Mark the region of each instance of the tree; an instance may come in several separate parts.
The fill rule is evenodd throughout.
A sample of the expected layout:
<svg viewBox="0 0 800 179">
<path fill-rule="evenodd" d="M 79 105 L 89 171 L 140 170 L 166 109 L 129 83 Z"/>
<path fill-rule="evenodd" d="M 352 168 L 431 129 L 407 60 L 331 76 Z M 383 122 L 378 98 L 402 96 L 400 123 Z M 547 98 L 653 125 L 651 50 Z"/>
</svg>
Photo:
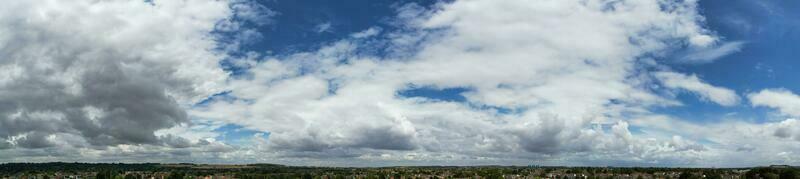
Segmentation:
<svg viewBox="0 0 800 179">
<path fill-rule="evenodd" d="M 798 173 L 796 170 L 792 169 L 785 169 L 787 170 L 783 170 L 780 174 L 780 179 L 794 179 L 799 178 L 797 177 Z"/>
<path fill-rule="evenodd" d="M 96 174 L 96 179 L 114 179 L 114 178 L 116 174 L 117 173 L 110 170 L 103 170 L 105 171 L 101 171 Z"/>
<path fill-rule="evenodd" d="M 686 171 L 682 172 L 679 176 L 679 179 L 691 179 L 695 178 L 690 172 Z"/>
<path fill-rule="evenodd" d="M 124 178 L 125 179 L 135 179 L 140 178 L 138 177 L 133 174 L 126 174 Z"/>
<path fill-rule="evenodd" d="M 722 179 L 722 177 L 720 173 L 716 171 L 708 171 L 703 173 L 707 176 L 705 177 L 708 179 Z"/>
<path fill-rule="evenodd" d="M 173 172 L 166 178 L 171 179 L 183 179 L 185 176 L 185 174 L 181 172 Z"/>
</svg>

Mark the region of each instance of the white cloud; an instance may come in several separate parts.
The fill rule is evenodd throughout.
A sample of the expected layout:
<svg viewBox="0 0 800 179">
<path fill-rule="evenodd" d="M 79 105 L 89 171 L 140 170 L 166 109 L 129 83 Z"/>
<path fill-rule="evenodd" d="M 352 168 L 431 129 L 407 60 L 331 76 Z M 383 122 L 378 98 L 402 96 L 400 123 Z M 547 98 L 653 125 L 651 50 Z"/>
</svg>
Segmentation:
<svg viewBox="0 0 800 179">
<path fill-rule="evenodd" d="M 422 161 L 467 161 L 448 159 L 444 157 L 484 158 L 488 160 L 534 159 L 556 164 L 582 161 L 575 154 L 586 154 L 596 161 L 608 160 L 645 163 L 658 161 L 688 163 L 699 160 L 707 154 L 702 144 L 681 138 L 654 139 L 642 138 L 631 133 L 624 114 L 649 113 L 646 108 L 656 105 L 673 105 L 677 103 L 653 93 L 647 88 L 651 80 L 648 75 L 637 75 L 639 56 L 668 49 L 668 41 L 678 39 L 695 46 L 705 46 L 716 40 L 697 24 L 702 19 L 697 14 L 695 1 L 536 1 L 482 1 L 478 0 L 441 4 L 429 10 L 417 8 L 401 8 L 402 19 L 412 32 L 388 32 L 390 48 L 415 50 L 397 50 L 387 58 L 363 56 L 356 52 L 365 47 L 358 40 L 346 39 L 316 51 L 269 58 L 254 66 L 245 77 L 229 81 L 231 95 L 241 100 L 217 101 L 205 107 L 192 109 L 189 115 L 220 120 L 271 133 L 264 150 L 273 152 L 277 158 L 323 157 L 327 159 L 344 157 L 371 158 L 378 156 L 394 156 Z M 423 98 L 404 98 L 397 95 L 398 91 L 408 88 L 409 84 L 439 88 L 465 87 L 473 89 L 465 93 L 466 103 L 427 100 Z M 474 106 L 486 106 L 519 110 L 510 114 Z M 614 129 L 608 132 L 598 125 L 610 125 Z M 713 100 L 726 104 L 732 103 L 713 96 Z"/>
<path fill-rule="evenodd" d="M 24 154 L 63 149 L 63 153 L 42 154 L 56 157 L 67 152 L 78 152 L 131 145 L 146 148 L 185 147 L 192 142 L 178 135 L 160 135 L 157 131 L 180 126 L 191 122 L 184 109 L 206 98 L 225 89 L 224 83 L 229 75 L 219 67 L 219 62 L 228 52 L 213 50 L 220 46 L 212 32 L 218 29 L 217 22 L 227 21 L 234 16 L 230 2 L 213 0 L 137 1 L 95 1 L 89 0 L 67 1 L 5 1 L 0 9 L 0 65 L 0 74 L 0 135 L 1 147 L 8 148 L 7 143 L 12 143 L 11 156 L 20 156 L 21 160 L 27 159 Z"/>
<path fill-rule="evenodd" d="M 753 106 L 760 106 L 778 109 L 781 113 L 787 115 L 796 117 L 800 116 L 800 96 L 797 95 L 785 89 L 765 89 L 761 91 L 756 93 L 751 93 L 747 96 Z"/>
<path fill-rule="evenodd" d="M 742 41 L 734 41 L 732 42 L 727 42 L 717 46 L 707 47 L 693 50 L 688 54 L 681 59 L 682 62 L 689 63 L 709 63 L 714 61 L 720 58 L 740 51 L 746 43 Z"/>
<path fill-rule="evenodd" d="M 798 119 L 788 119 L 780 121 L 759 123 L 747 122 L 741 119 L 719 119 L 709 122 L 692 122 L 674 119 L 666 116 L 643 116 L 632 121 L 632 125 L 642 126 L 644 134 L 658 138 L 667 138 L 674 135 L 681 135 L 683 139 L 701 139 L 705 141 L 702 145 L 706 149 L 702 152 L 703 160 L 694 162 L 698 166 L 717 166 L 722 165 L 744 167 L 755 166 L 775 163 L 798 164 L 795 156 L 788 159 L 780 153 L 789 153 L 800 150 L 800 142 L 797 137 L 800 131 L 796 130 L 798 125 Z"/>
<path fill-rule="evenodd" d="M 713 86 L 702 81 L 695 75 L 687 75 L 674 72 L 658 72 L 653 75 L 660 80 L 665 87 L 673 89 L 681 89 L 689 91 L 698 95 L 704 99 L 711 101 L 724 106 L 731 106 L 739 104 L 740 99 L 735 91 L 725 88 Z"/>
<path fill-rule="evenodd" d="M 324 23 L 318 24 L 318 25 L 314 27 L 314 31 L 317 33 L 331 32 L 333 30 L 332 27 L 332 23 L 330 22 L 326 22 Z"/>
<path fill-rule="evenodd" d="M 229 6 L 234 12 L 233 17 L 246 22 L 250 22 L 260 26 L 267 25 L 273 23 L 272 17 L 280 14 L 274 11 L 255 1 L 243 0 L 231 0 Z M 231 21 L 224 21 L 227 22 L 233 22 Z"/>
<path fill-rule="evenodd" d="M 364 38 L 371 37 L 377 35 L 381 32 L 382 29 L 379 27 L 372 27 L 368 29 L 363 31 L 351 34 L 351 37 L 356 38 Z"/>
<path fill-rule="evenodd" d="M 799 141 L 800 141 L 800 121 L 795 119 L 787 119 L 787 120 L 780 122 L 774 132 L 774 135 L 781 138 L 786 138 L 793 139 Z"/>
</svg>

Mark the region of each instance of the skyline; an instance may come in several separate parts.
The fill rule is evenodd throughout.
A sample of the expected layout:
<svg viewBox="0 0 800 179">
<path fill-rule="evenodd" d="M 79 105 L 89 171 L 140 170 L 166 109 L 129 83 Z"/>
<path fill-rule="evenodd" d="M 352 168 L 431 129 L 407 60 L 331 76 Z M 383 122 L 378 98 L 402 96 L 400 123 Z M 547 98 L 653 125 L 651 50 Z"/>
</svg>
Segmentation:
<svg viewBox="0 0 800 179">
<path fill-rule="evenodd" d="M 322 166 L 495 165 L 710 167 L 748 167 L 778 164 L 800 165 L 800 73 L 797 69 L 800 34 L 800 1 L 707 0 L 401 0 L 306 1 L 261 0 L 110 0 L 94 1 L 10 0 L 0 7 L 0 162 L 45 162 L 208 163 L 231 164 L 262 163 Z"/>
</svg>

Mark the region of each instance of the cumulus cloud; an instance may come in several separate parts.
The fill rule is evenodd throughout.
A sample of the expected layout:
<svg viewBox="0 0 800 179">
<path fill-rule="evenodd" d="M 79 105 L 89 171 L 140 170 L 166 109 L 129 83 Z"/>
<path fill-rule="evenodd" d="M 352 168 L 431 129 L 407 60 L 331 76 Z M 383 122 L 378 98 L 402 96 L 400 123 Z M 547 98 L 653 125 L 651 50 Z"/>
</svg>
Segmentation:
<svg viewBox="0 0 800 179">
<path fill-rule="evenodd" d="M 682 89 L 696 94 L 702 98 L 724 106 L 731 106 L 739 104 L 740 99 L 736 92 L 726 88 L 714 86 L 702 81 L 695 75 L 689 75 L 673 72 L 658 72 L 653 75 L 660 80 L 665 87 L 673 89 Z"/>
<path fill-rule="evenodd" d="M 800 122 L 796 119 L 787 119 L 787 120 L 780 122 L 777 126 L 775 130 L 774 135 L 781 138 L 787 138 L 796 140 L 800 141 Z"/>
<path fill-rule="evenodd" d="M 704 158 L 700 161 L 695 161 L 695 164 L 702 166 L 725 164 L 732 166 L 752 166 L 773 163 L 793 163 L 794 161 L 780 154 L 800 150 L 800 140 L 797 140 L 797 119 L 787 119 L 779 121 L 763 122 L 748 122 L 744 120 L 732 118 L 725 118 L 710 122 L 695 122 L 676 119 L 658 114 L 657 116 L 644 116 L 632 121 L 632 124 L 643 128 L 643 133 L 656 138 L 669 138 L 669 136 L 680 135 L 682 140 L 687 140 L 689 145 L 674 145 L 680 148 L 695 148 L 701 150 L 698 154 Z M 697 139 L 701 139 L 705 142 L 693 142 Z M 670 142 L 678 144 L 681 142 Z"/>
<path fill-rule="evenodd" d="M 796 117 L 800 115 L 800 96 L 797 95 L 785 89 L 765 89 L 761 91 L 756 93 L 751 93 L 747 96 L 753 106 L 760 106 L 772 108 L 776 109 L 783 114 Z"/>
<path fill-rule="evenodd" d="M 224 89 L 227 73 L 217 66 L 224 53 L 215 51 L 217 44 L 211 34 L 218 22 L 230 17 L 232 13 L 227 2 L 219 1 L 187 0 L 183 1 L 155 1 L 151 3 L 143 1 L 8 1 L 0 9 L 0 68 L 9 70 L 0 73 L 0 140 L 7 140 L 19 148 L 76 147 L 101 148 L 125 144 L 136 145 L 143 144 L 160 145 L 165 141 L 170 145 L 185 146 L 179 138 L 156 136 L 153 132 L 190 122 L 184 108 Z"/>
</svg>

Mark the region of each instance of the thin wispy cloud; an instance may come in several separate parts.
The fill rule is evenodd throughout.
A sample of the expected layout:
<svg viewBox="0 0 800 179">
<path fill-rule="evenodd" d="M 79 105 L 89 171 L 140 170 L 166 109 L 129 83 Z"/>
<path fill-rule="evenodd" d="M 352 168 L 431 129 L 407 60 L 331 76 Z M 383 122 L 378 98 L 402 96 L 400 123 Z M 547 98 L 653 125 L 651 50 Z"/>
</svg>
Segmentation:
<svg viewBox="0 0 800 179">
<path fill-rule="evenodd" d="M 327 22 L 319 24 L 314 28 L 314 30 L 316 33 L 321 33 L 332 32 L 333 30 L 332 23 L 330 22 Z"/>
<path fill-rule="evenodd" d="M 709 63 L 714 61 L 722 57 L 733 54 L 740 51 L 746 44 L 746 42 L 740 41 L 734 41 L 732 42 L 728 42 L 715 46 L 697 49 L 691 51 L 681 59 L 682 62 L 687 63 L 693 63 L 698 64 Z"/>
</svg>

